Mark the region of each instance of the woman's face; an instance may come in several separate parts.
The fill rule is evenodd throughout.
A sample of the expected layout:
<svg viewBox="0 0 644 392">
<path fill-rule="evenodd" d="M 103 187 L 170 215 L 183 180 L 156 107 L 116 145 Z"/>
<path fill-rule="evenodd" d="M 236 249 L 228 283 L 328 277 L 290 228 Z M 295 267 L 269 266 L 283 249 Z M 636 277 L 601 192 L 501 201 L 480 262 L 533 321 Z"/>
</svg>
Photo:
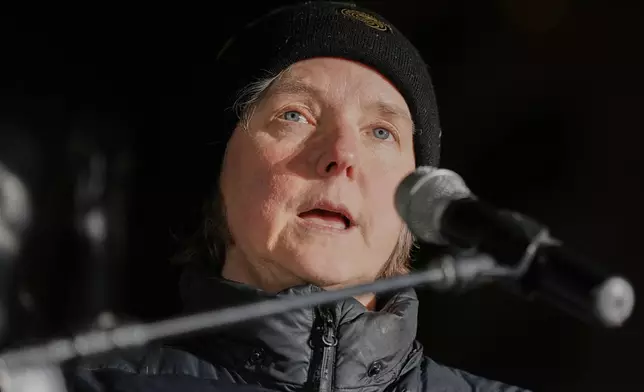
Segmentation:
<svg viewBox="0 0 644 392">
<path fill-rule="evenodd" d="M 221 188 L 228 226 L 234 242 L 225 263 L 240 263 L 260 275 L 271 275 L 270 279 L 282 279 L 284 284 L 311 283 L 324 287 L 338 287 L 375 280 L 389 258 L 398 240 L 403 224 L 394 207 L 394 192 L 400 181 L 415 168 L 412 137 L 414 127 L 408 106 L 396 88 L 381 75 L 367 66 L 347 60 L 334 58 L 315 58 L 297 63 L 271 85 L 253 113 L 246 129 L 238 126 L 229 141 L 222 171 Z"/>
</svg>

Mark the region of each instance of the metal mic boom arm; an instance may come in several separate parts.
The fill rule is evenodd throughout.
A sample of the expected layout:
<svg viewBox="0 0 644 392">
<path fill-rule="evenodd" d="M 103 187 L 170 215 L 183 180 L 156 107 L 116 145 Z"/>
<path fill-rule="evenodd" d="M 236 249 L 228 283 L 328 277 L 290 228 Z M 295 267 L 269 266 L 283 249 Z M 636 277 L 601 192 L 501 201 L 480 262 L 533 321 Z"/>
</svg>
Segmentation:
<svg viewBox="0 0 644 392">
<path fill-rule="evenodd" d="M 370 283 L 353 286 L 333 291 L 322 291 L 304 296 L 293 296 L 266 300 L 238 306 L 144 324 L 125 325 L 111 329 L 89 331 L 70 338 L 54 340 L 40 345 L 21 348 L 3 353 L 0 357 L 0 372 L 10 373 L 23 368 L 46 367 L 76 358 L 105 353 L 118 349 L 125 349 L 144 345 L 151 342 L 212 329 L 228 327 L 243 322 L 297 309 L 325 304 L 367 293 L 383 293 L 410 287 L 425 286 L 440 291 L 455 288 L 465 288 L 478 283 L 478 277 L 490 277 L 485 272 L 497 267 L 493 260 L 485 255 L 479 254 L 454 258 L 448 254 L 431 263 L 429 268 L 404 275 L 380 280 Z"/>
</svg>

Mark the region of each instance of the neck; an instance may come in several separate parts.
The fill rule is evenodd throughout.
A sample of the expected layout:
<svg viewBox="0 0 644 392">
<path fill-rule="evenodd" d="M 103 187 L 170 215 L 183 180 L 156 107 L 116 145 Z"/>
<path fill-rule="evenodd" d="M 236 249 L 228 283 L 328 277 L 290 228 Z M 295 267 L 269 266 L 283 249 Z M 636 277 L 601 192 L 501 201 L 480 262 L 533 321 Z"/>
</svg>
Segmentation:
<svg viewBox="0 0 644 392">
<path fill-rule="evenodd" d="M 371 293 L 360 296 L 355 297 L 358 301 L 364 305 L 367 310 L 372 311 L 376 310 L 376 304 L 377 300 L 376 296 L 372 293 Z"/>
<path fill-rule="evenodd" d="M 306 282 L 284 268 L 269 261 L 255 262 L 249 261 L 247 257 L 235 247 L 231 246 L 226 253 L 226 259 L 221 274 L 223 278 L 255 287 L 270 293 L 276 293 L 295 286 L 309 283 L 316 284 L 316 282 Z M 373 292 L 353 297 L 357 300 L 368 310 L 375 310 L 376 306 L 376 297 Z M 327 290 L 342 289 L 345 285 L 333 285 L 333 286 L 322 287 Z"/>
</svg>

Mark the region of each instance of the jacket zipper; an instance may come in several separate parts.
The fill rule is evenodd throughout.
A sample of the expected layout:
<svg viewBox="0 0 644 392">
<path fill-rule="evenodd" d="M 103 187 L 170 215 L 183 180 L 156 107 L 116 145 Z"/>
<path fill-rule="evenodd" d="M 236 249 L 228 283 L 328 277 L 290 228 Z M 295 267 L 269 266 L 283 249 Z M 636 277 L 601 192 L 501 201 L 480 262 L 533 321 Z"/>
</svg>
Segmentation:
<svg viewBox="0 0 644 392">
<path fill-rule="evenodd" d="M 333 381 L 337 343 L 336 329 L 332 313 L 328 308 L 322 307 L 320 310 L 322 321 L 322 332 L 321 337 L 322 349 L 322 353 L 319 370 L 318 389 L 319 392 L 331 392 L 333 388 Z"/>
</svg>

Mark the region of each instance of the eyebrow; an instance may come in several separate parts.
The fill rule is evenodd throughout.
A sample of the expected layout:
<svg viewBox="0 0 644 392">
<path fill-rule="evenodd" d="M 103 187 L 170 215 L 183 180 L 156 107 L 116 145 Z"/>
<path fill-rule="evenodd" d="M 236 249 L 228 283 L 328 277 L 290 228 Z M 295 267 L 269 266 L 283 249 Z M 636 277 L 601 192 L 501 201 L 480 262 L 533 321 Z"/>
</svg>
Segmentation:
<svg viewBox="0 0 644 392">
<path fill-rule="evenodd" d="M 322 91 L 308 84 L 295 80 L 291 80 L 285 79 L 277 82 L 273 87 L 272 93 L 276 94 L 297 95 L 301 95 L 322 96 Z"/>
</svg>

